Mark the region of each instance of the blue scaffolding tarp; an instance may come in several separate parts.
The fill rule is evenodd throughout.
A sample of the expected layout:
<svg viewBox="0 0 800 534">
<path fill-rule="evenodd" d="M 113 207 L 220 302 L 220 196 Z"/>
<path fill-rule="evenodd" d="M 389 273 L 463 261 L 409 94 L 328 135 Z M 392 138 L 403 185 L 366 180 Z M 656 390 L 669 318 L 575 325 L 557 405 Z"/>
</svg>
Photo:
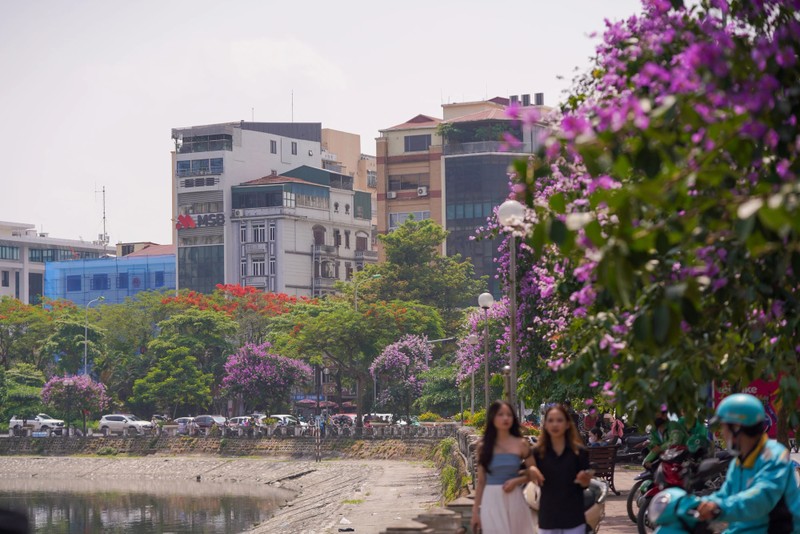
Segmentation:
<svg viewBox="0 0 800 534">
<path fill-rule="evenodd" d="M 147 256 L 60 261 L 45 263 L 44 295 L 49 299 L 67 299 L 80 306 L 86 305 L 90 301 L 103 295 L 106 304 L 123 302 L 126 297 L 133 296 L 142 291 L 155 290 L 174 290 L 176 286 L 176 262 L 174 254 Z"/>
</svg>

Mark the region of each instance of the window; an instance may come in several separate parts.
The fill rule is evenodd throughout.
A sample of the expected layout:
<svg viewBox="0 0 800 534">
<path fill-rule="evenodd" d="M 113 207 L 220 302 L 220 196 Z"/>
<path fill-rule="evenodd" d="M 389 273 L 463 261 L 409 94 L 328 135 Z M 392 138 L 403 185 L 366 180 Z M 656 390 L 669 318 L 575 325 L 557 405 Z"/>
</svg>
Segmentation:
<svg viewBox="0 0 800 534">
<path fill-rule="evenodd" d="M 189 176 L 191 169 L 191 161 L 188 160 L 184 161 L 177 161 L 177 176 L 182 177 Z"/>
<path fill-rule="evenodd" d="M 117 288 L 120 289 L 128 289 L 129 285 L 128 278 L 128 273 L 120 273 L 117 277 Z"/>
<path fill-rule="evenodd" d="M 277 274 L 276 271 L 276 260 L 274 259 L 270 259 L 269 262 L 269 274 L 273 276 Z"/>
<path fill-rule="evenodd" d="M 377 175 L 376 171 L 367 171 L 367 186 L 373 188 L 377 188 Z"/>
<path fill-rule="evenodd" d="M 244 223 L 240 225 L 240 242 L 242 243 L 246 243 L 247 241 L 247 225 L 248 224 Z"/>
<path fill-rule="evenodd" d="M 91 290 L 108 290 L 110 287 L 109 275 L 105 274 L 94 274 L 92 277 L 90 287 Z"/>
<path fill-rule="evenodd" d="M 275 154 L 277 154 L 277 141 L 275 140 L 270 140 L 270 153 Z"/>
<path fill-rule="evenodd" d="M 431 134 L 425 135 L 415 135 L 405 136 L 404 140 L 405 144 L 405 152 L 425 151 L 428 150 L 431 144 Z"/>
<path fill-rule="evenodd" d="M 243 258 L 240 263 L 240 276 L 243 278 L 247 276 L 247 262 L 246 258 Z"/>
<path fill-rule="evenodd" d="M 352 265 L 350 262 L 345 262 L 345 280 L 351 280 L 353 272 Z"/>
<path fill-rule="evenodd" d="M 258 223 L 252 225 L 253 242 L 266 242 L 266 228 L 264 223 Z"/>
<path fill-rule="evenodd" d="M 211 158 L 210 161 L 210 170 L 212 174 L 223 174 L 223 158 Z"/>
<path fill-rule="evenodd" d="M 269 228 L 269 241 L 272 242 L 276 241 L 276 224 L 274 223 L 270 223 Z"/>
<path fill-rule="evenodd" d="M 10 287 L 10 272 L 8 271 L 2 271 L 2 287 Z"/>
<path fill-rule="evenodd" d="M 166 284 L 165 283 L 164 271 L 156 271 L 155 274 L 155 287 L 162 287 Z"/>
<path fill-rule="evenodd" d="M 19 247 L 11 246 L 0 246 L 0 259 L 15 260 L 19 260 Z"/>
<path fill-rule="evenodd" d="M 345 204 L 345 214 L 349 214 L 350 212 L 350 206 L 349 204 Z"/>
<path fill-rule="evenodd" d="M 418 187 L 424 186 L 429 187 L 430 185 L 430 177 L 428 173 L 417 173 L 413 174 L 390 175 L 388 181 L 388 191 L 417 190 Z"/>
<path fill-rule="evenodd" d="M 251 262 L 252 266 L 253 276 L 265 276 L 265 259 L 262 255 L 262 257 L 253 257 Z"/>
<path fill-rule="evenodd" d="M 228 134 L 216 134 L 212 135 L 203 135 L 184 137 L 179 148 L 179 153 L 185 153 L 200 152 L 224 150 L 228 151 L 232 151 L 232 135 Z"/>
<path fill-rule="evenodd" d="M 339 202 L 334 202 L 334 213 L 338 213 L 339 211 Z"/>
<path fill-rule="evenodd" d="M 430 218 L 430 211 L 421 211 L 417 212 L 411 212 L 389 213 L 389 230 L 391 231 L 402 225 L 409 216 L 413 216 L 416 221 L 428 219 Z"/>
<path fill-rule="evenodd" d="M 345 249 L 350 249 L 350 232 L 349 230 L 345 230 L 344 234 L 345 236 Z"/>
<path fill-rule="evenodd" d="M 360 235 L 356 234 L 356 251 L 364 251 L 368 250 L 368 237 L 365 235 Z"/>
<path fill-rule="evenodd" d="M 340 230 L 334 228 L 333 232 L 334 246 L 338 247 L 341 246 L 341 234 Z"/>
<path fill-rule="evenodd" d="M 297 155 L 298 153 L 298 151 L 297 142 L 292 142 L 291 145 L 291 154 L 293 155 Z"/>
</svg>

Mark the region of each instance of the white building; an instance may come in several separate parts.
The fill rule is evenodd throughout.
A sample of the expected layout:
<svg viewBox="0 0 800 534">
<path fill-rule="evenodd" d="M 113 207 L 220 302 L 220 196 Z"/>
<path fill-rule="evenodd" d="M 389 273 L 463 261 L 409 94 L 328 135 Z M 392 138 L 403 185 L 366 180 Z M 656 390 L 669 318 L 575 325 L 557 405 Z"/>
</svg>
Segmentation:
<svg viewBox="0 0 800 534">
<path fill-rule="evenodd" d="M 173 154 L 173 215 L 175 224 L 174 241 L 177 245 L 178 286 L 206 293 L 213 291 L 217 284 L 245 284 L 294 295 L 321 294 L 314 284 L 312 253 L 313 233 L 308 243 L 302 242 L 306 235 L 302 229 L 289 229 L 289 221 L 303 218 L 320 225 L 332 234 L 334 197 L 345 194 L 330 177 L 339 175 L 338 184 L 350 176 L 349 196 L 354 197 L 352 176 L 322 170 L 322 129 L 320 123 L 268 123 L 238 122 L 173 129 L 176 150 Z M 316 170 L 325 175 L 312 173 L 311 184 L 282 185 L 281 197 L 276 201 L 274 188 L 269 188 L 269 198 L 253 197 L 253 208 L 234 205 L 232 188 L 260 177 L 274 177 L 302 167 Z M 327 188 L 328 208 L 297 204 L 300 191 L 312 187 L 311 197 L 316 197 L 319 187 Z M 341 204 L 355 205 L 355 200 L 342 198 Z M 269 232 L 275 232 L 275 240 L 268 240 Z M 243 215 L 241 209 L 256 210 Z M 341 267 L 342 280 L 347 269 Z M 370 201 L 368 210 L 371 216 L 373 210 Z M 371 226 L 367 225 L 366 233 L 371 234 Z M 298 258 L 305 254 L 305 264 Z M 242 198 L 251 198 L 241 192 Z"/>
<path fill-rule="evenodd" d="M 16 298 L 27 304 L 38 303 L 44 293 L 44 283 L 45 263 L 51 261 L 96 258 L 113 253 L 113 248 L 106 246 L 101 241 L 91 243 L 78 240 L 51 238 L 47 233 L 38 233 L 34 224 L 6 222 L 0 222 L 0 296 L 8 296 Z"/>
</svg>

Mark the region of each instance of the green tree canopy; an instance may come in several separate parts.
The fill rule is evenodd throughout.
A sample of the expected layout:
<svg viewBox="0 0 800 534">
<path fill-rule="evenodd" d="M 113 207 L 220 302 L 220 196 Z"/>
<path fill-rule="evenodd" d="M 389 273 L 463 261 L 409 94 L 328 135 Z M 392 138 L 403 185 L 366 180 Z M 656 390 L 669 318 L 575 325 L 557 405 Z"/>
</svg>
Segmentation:
<svg viewBox="0 0 800 534">
<path fill-rule="evenodd" d="M 186 347 L 168 348 L 144 377 L 136 380 L 133 389 L 132 403 L 156 408 L 160 411 L 171 413 L 174 418 L 180 409 L 195 411 L 208 409 L 212 401 L 211 386 L 213 379 L 212 374 L 202 372 L 197 360 Z"/>
</svg>

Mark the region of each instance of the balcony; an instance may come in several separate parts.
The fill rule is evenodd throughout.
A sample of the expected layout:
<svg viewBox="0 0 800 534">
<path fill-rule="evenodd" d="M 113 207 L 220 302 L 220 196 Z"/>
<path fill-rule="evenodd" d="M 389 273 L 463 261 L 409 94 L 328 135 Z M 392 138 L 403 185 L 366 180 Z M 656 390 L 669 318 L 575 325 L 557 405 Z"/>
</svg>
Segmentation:
<svg viewBox="0 0 800 534">
<path fill-rule="evenodd" d="M 334 285 L 338 280 L 336 278 L 314 277 L 314 286 L 316 290 L 325 289 L 333 289 Z"/>
<path fill-rule="evenodd" d="M 378 258 L 378 251 L 360 250 L 355 250 L 355 260 L 358 261 L 377 262 Z"/>
<path fill-rule="evenodd" d="M 245 244 L 245 254 L 262 253 L 268 253 L 268 243 L 264 242 L 258 242 L 256 243 L 249 243 Z"/>
<path fill-rule="evenodd" d="M 248 286 L 257 287 L 267 287 L 267 276 L 249 276 L 244 279 L 244 284 Z"/>
<path fill-rule="evenodd" d="M 315 255 L 330 255 L 334 256 L 338 255 L 338 247 L 327 245 L 318 245 L 314 244 L 316 245 L 312 245 L 312 253 Z"/>
<path fill-rule="evenodd" d="M 524 143 L 516 147 L 512 147 L 506 143 L 497 141 L 482 141 L 480 142 L 450 143 L 444 145 L 444 155 L 457 155 L 483 153 L 496 153 L 501 152 L 530 154 L 534 153 L 539 147 L 530 143 Z"/>
</svg>

